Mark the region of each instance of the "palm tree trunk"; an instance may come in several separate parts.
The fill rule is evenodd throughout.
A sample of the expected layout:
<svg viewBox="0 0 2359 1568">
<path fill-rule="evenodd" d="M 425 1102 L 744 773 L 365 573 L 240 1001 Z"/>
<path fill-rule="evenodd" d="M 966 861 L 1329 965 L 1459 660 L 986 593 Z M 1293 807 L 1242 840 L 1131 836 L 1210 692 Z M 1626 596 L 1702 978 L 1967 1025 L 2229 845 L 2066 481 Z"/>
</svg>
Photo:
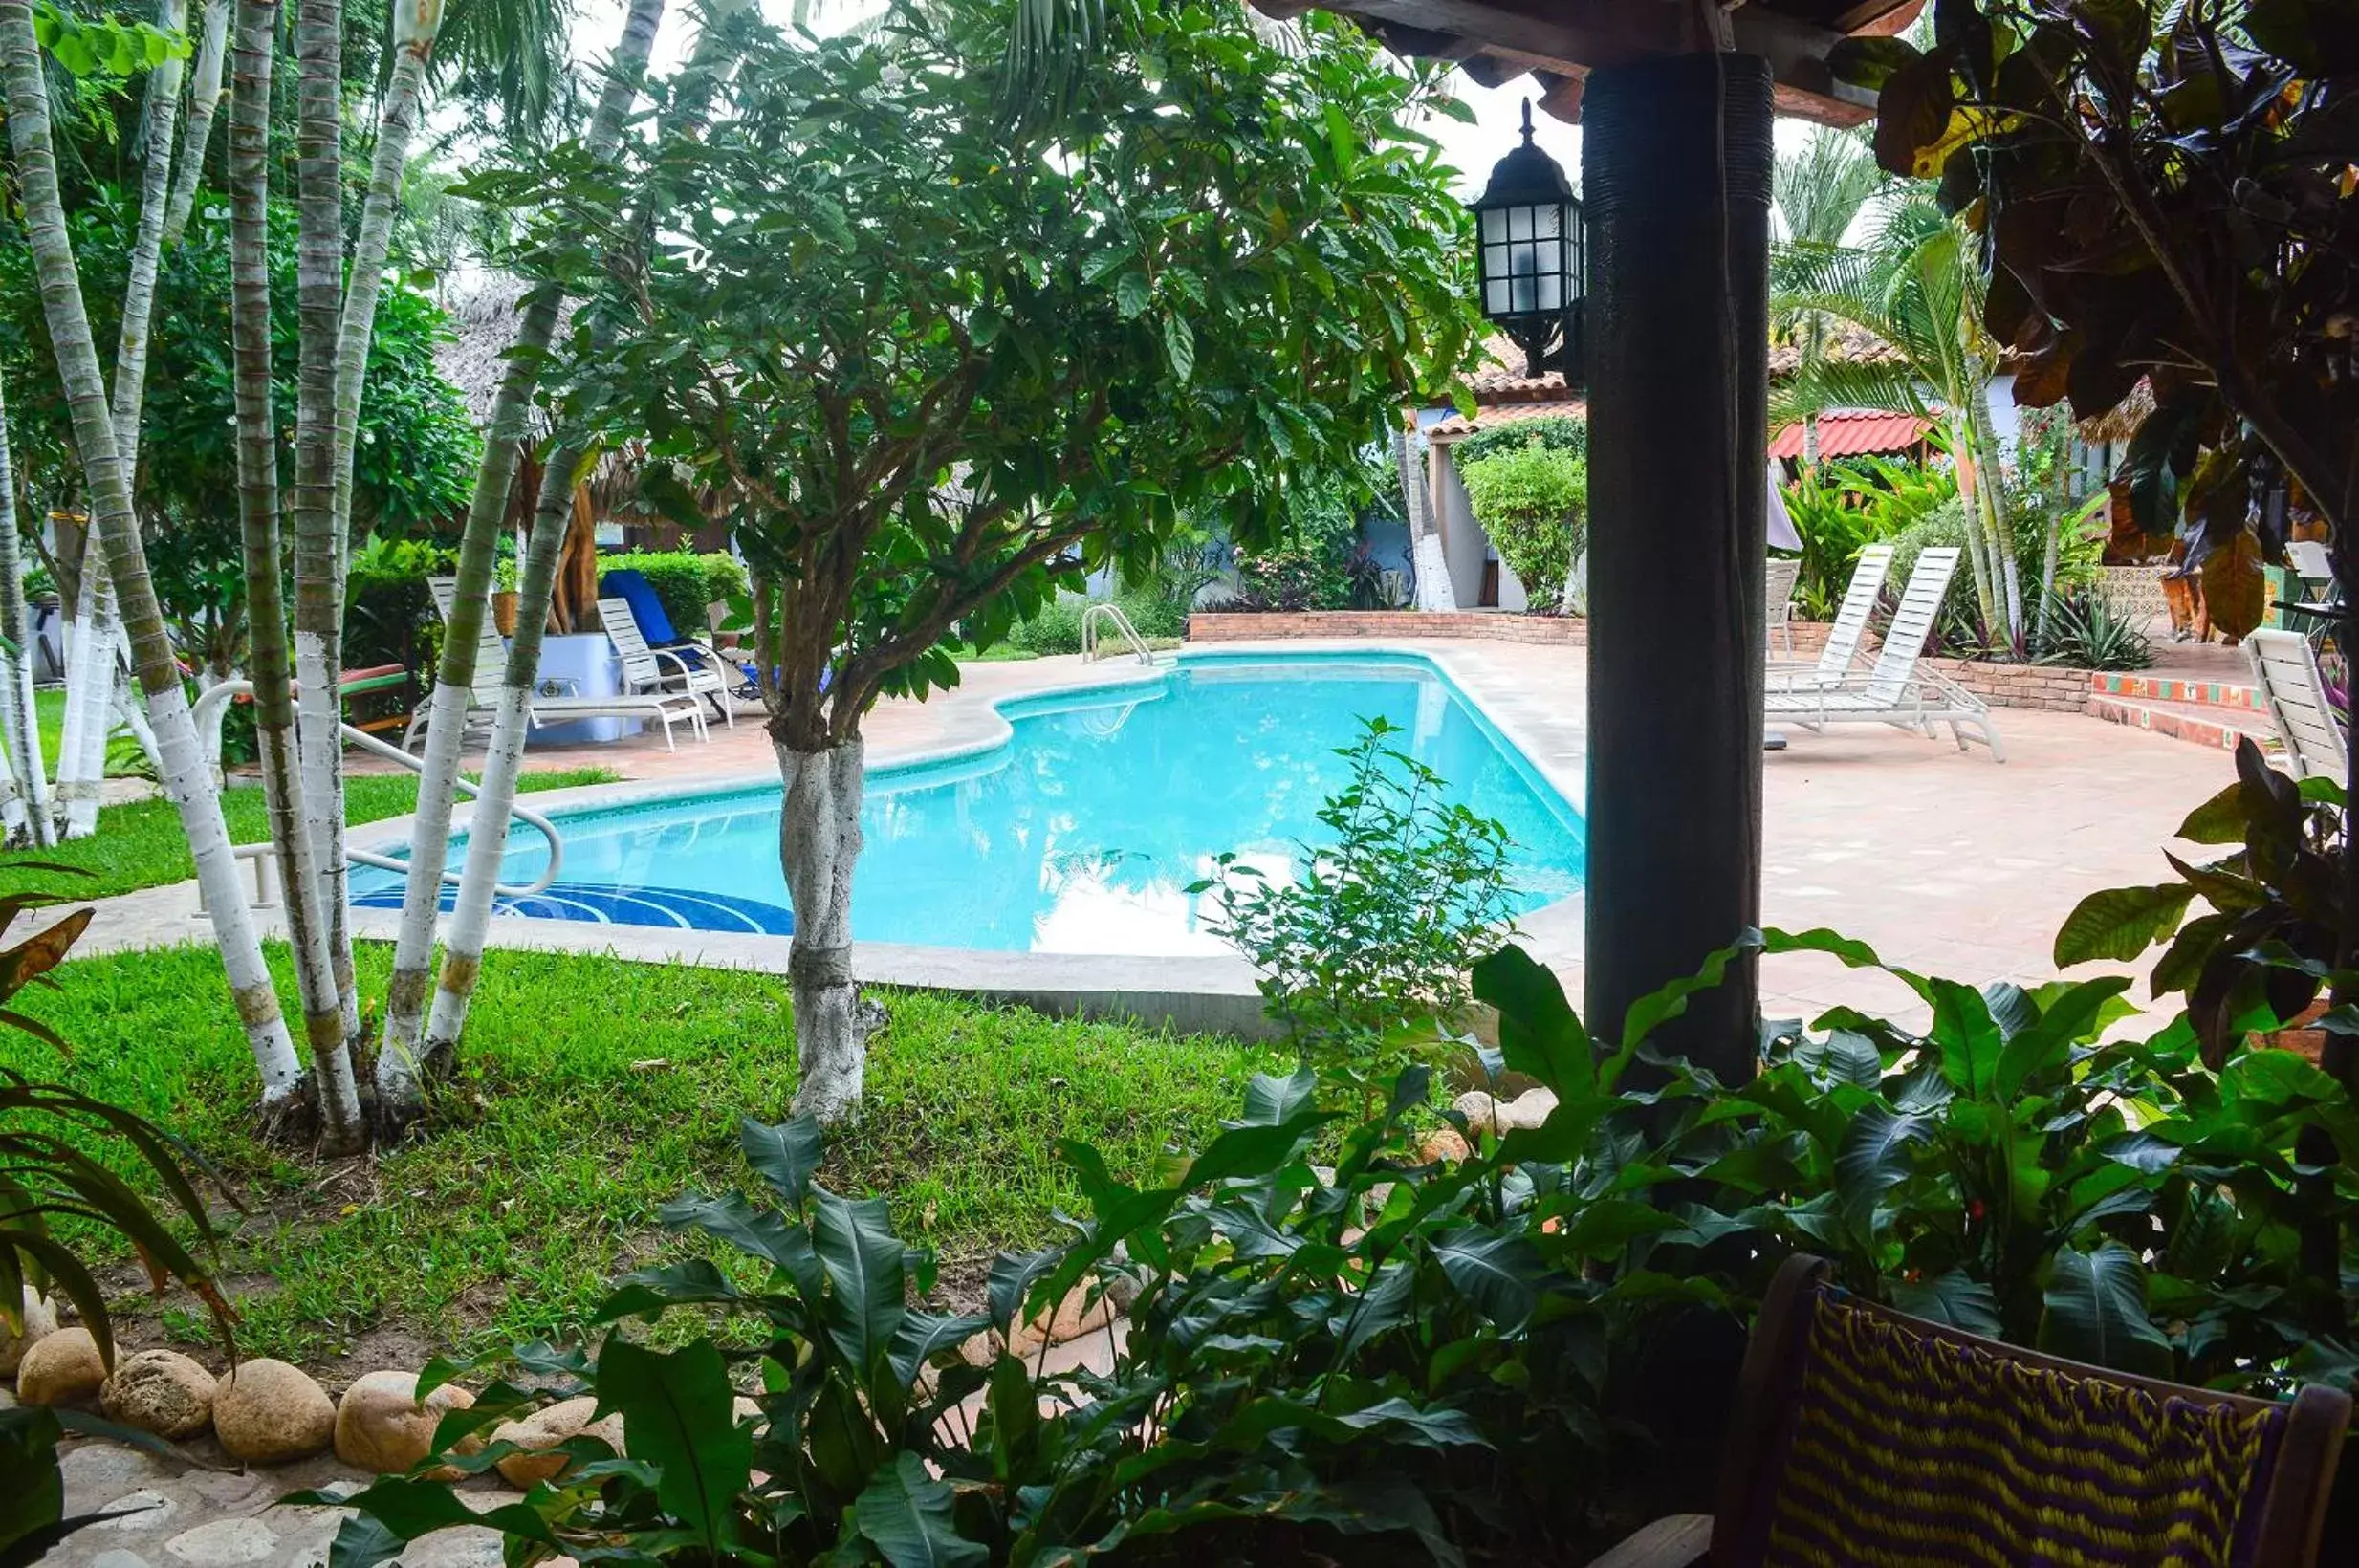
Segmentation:
<svg viewBox="0 0 2359 1568">
<path fill-rule="evenodd" d="M 1973 443 L 1965 415 L 1961 410 L 1953 414 L 1950 422 L 1953 457 L 1966 507 L 1965 534 L 1980 618 L 1985 628 L 1997 629 L 2000 623 L 1990 538 L 1982 521 L 1979 496 L 1980 477 L 1975 463 Z"/>
<path fill-rule="evenodd" d="M 2006 629 L 2011 651 L 2020 658 L 2024 650 L 2025 615 L 2012 521 L 2007 512 L 1999 446 L 1988 402 L 1988 377 L 1982 375 L 1976 382 L 1969 412 L 1977 454 L 1977 492 L 1991 534 L 2001 579 L 2002 600 L 2007 617 Z"/>
<path fill-rule="evenodd" d="M 0 739 L 8 750 L 14 780 L 25 801 L 30 837 L 37 847 L 50 847 L 55 839 L 34 694 L 33 624 L 25 596 L 21 542 L 11 451 L 7 428 L 5 387 L 0 385 L 0 633 L 17 652 L 8 661 L 6 691 L 0 693 Z"/>
<path fill-rule="evenodd" d="M 65 669 L 65 699 L 56 769 L 59 837 L 66 839 L 89 835 L 96 823 L 98 782 L 86 774 L 88 751 L 81 738 L 90 714 L 89 691 L 94 679 L 92 629 L 99 582 L 103 579 L 102 549 L 89 530 L 76 580 L 68 599 L 61 583 L 62 634 Z"/>
<path fill-rule="evenodd" d="M 352 476 L 360 402 L 396 203 L 415 126 L 426 66 L 441 7 L 409 1 L 395 10 L 396 56 L 381 116 L 370 178 L 338 326 L 332 365 L 328 538 L 298 554 L 297 663 L 302 694 L 299 718 L 307 803 L 313 809 L 315 852 L 329 926 L 329 946 L 351 1035 L 359 1038 L 358 993 L 353 980 L 344 800 L 337 681 L 340 676 L 341 632 L 352 504 Z M 303 571 L 324 548 L 327 555 L 326 591 L 306 614 Z"/>
<path fill-rule="evenodd" d="M 296 753 L 281 574 L 276 428 L 273 411 L 267 219 L 271 95 L 279 8 L 274 0 L 240 0 L 236 23 L 229 150 L 229 183 L 232 218 L 232 327 L 240 512 L 250 633 L 250 660 L 259 756 L 272 843 L 276 851 L 324 1141 L 331 1152 L 348 1152 L 361 1144 L 363 1130 L 339 996 L 330 962 Z M 309 43 L 318 16 L 307 3 L 300 48 Z"/>
<path fill-rule="evenodd" d="M 181 60 L 173 58 L 157 67 L 149 77 L 140 219 L 128 266 L 110 403 L 118 460 L 132 491 L 137 490 L 146 366 L 152 315 L 172 171 L 182 70 Z M 69 699 L 80 715 L 68 754 L 72 759 L 72 786 L 65 789 L 65 764 L 61 758 L 61 787 L 70 838 L 96 832 L 105 767 L 106 743 L 115 709 L 123 703 L 123 677 L 117 655 L 121 640 L 120 607 L 111 580 L 99 571 L 83 630 L 89 644 L 78 703 Z M 164 33 L 178 33 L 185 15 L 184 0 L 159 0 L 156 26 Z"/>
<path fill-rule="evenodd" d="M 553 338 L 562 303 L 553 291 L 544 291 L 527 306 L 496 399 L 456 567 L 456 599 L 429 711 L 426 751 L 412 836 L 404 901 L 389 986 L 378 1081 L 380 1114 L 389 1129 L 399 1129 L 424 1109 L 424 1065 L 417 1051 L 426 1014 L 434 936 L 467 704 L 499 530 L 504 518 L 541 356 Z M 586 140 L 590 153 L 601 157 L 618 144 L 664 11 L 664 0 L 633 0 Z"/>
<path fill-rule="evenodd" d="M 343 289 L 343 238 L 340 145 L 341 0 L 299 0 L 295 36 L 297 70 L 296 192 L 298 222 L 297 292 L 298 324 L 297 412 L 293 495 L 296 723 L 294 738 L 300 768 L 301 828 L 316 882 L 323 946 L 349 1060 L 360 1029 L 347 919 L 340 719 L 341 527 L 335 507 L 336 383 L 339 359 Z"/>
<path fill-rule="evenodd" d="M 237 1009 L 260 1073 L 266 1113 L 282 1109 L 299 1090 L 302 1076 L 252 925 L 222 817 L 219 796 L 205 770 L 171 643 L 148 572 L 132 505 L 130 484 L 116 449 L 104 378 L 98 359 L 65 221 L 51 136 L 48 98 L 28 0 L 0 0 L 0 76 L 5 76 L 8 131 L 15 155 L 28 242 L 42 295 L 45 319 L 68 404 L 98 538 L 120 598 L 164 767 L 163 777 L 188 840 Z"/>
<path fill-rule="evenodd" d="M 444 1061 L 456 1054 L 476 983 L 511 823 L 510 816 L 528 735 L 529 708 L 559 559 L 562 555 L 578 475 L 587 455 L 584 446 L 569 443 L 553 454 L 543 471 L 534 527 L 519 577 L 517 613 L 470 834 L 470 849 L 445 940 L 445 952 L 425 1034 L 427 1058 Z"/>
<path fill-rule="evenodd" d="M 208 0 L 193 71 L 185 151 L 175 175 L 165 213 L 164 244 L 177 247 L 190 214 L 208 147 L 210 131 L 222 95 L 230 0 Z"/>
</svg>

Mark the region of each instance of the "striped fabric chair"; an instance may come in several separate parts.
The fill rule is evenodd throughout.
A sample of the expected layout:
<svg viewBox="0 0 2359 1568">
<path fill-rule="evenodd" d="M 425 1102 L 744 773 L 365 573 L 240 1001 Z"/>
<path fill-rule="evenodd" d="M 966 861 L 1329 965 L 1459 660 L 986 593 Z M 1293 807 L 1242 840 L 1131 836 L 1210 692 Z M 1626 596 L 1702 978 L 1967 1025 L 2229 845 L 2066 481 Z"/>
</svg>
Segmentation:
<svg viewBox="0 0 2359 1568">
<path fill-rule="evenodd" d="M 2057 1568 L 2306 1568 L 2317 1560 L 2320 1529 L 2351 1407 L 2344 1392 L 2311 1385 L 2286 1404 L 2200 1390 L 2053 1359 L 1879 1308 L 1832 1286 L 1824 1261 L 1799 1255 L 1781 1268 L 1766 1299 L 1742 1371 L 1715 1514 L 1661 1519 L 1593 1563 L 1591 1568 L 1890 1568 L 1933 1562 L 1961 1568 L 2038 1563 Z"/>
</svg>

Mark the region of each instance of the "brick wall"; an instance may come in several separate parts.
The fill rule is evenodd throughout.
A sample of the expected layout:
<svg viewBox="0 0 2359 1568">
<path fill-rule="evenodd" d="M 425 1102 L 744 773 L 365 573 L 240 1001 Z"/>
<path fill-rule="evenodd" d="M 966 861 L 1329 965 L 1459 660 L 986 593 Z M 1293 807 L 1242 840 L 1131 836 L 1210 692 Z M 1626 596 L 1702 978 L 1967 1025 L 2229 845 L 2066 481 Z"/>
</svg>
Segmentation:
<svg viewBox="0 0 2359 1568">
<path fill-rule="evenodd" d="M 1562 645 L 1586 645 L 1586 621 L 1576 617 L 1541 617 L 1494 612 L 1346 611 L 1263 612 L 1259 613 L 1196 612 L 1189 618 L 1188 639 L 1195 643 L 1260 640 L 1421 638 L 1469 639 Z"/>
<path fill-rule="evenodd" d="M 1993 708 L 2033 708 L 2053 711 L 2086 712 L 2091 691 L 2091 671 L 2076 667 L 1999 664 L 1929 658 L 1922 663 L 1977 695 Z"/>
</svg>

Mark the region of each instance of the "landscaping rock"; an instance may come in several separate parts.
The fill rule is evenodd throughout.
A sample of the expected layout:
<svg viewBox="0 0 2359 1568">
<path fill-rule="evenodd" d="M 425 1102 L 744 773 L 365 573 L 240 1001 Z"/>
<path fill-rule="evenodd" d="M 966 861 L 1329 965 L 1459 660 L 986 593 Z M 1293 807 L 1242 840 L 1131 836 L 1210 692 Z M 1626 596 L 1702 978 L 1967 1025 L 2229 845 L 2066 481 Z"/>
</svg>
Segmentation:
<svg viewBox="0 0 2359 1568">
<path fill-rule="evenodd" d="M 214 1429 L 227 1454 L 242 1463 L 274 1465 L 307 1457 L 328 1448 L 337 1427 L 337 1407 L 317 1383 L 300 1369 L 280 1361 L 261 1359 L 243 1361 L 217 1382 L 213 1410 Z"/>
<path fill-rule="evenodd" d="M 416 1396 L 417 1374 L 398 1371 L 379 1371 L 364 1375 L 347 1388 L 337 1408 L 334 1425 L 335 1450 L 339 1461 L 356 1468 L 382 1473 L 405 1473 L 430 1453 L 436 1426 L 447 1411 L 470 1407 L 475 1400 L 467 1390 L 449 1383 L 440 1385 L 420 1401 Z M 482 1444 L 471 1438 L 461 1445 L 461 1451 L 477 1451 Z"/>
<path fill-rule="evenodd" d="M 1496 1122 L 1501 1134 L 1514 1130 L 1535 1128 L 1542 1124 L 1558 1105 L 1558 1097 L 1546 1088 L 1533 1088 L 1515 1100 L 1496 1105 Z"/>
<path fill-rule="evenodd" d="M 1483 1091 L 1470 1091 L 1459 1096 L 1453 1103 L 1453 1108 L 1467 1120 L 1467 1137 L 1475 1138 L 1485 1135 L 1496 1136 L 1498 1132 L 1496 1115 L 1499 1103 L 1491 1094 Z"/>
<path fill-rule="evenodd" d="M 17 1369 L 16 1396 L 25 1405 L 52 1405 L 87 1404 L 95 1400 L 108 1376 L 93 1336 L 84 1327 L 58 1329 L 44 1336 L 26 1351 Z"/>
<path fill-rule="evenodd" d="M 523 1489 L 558 1475 L 573 1463 L 568 1455 L 548 1451 L 575 1436 L 587 1435 L 602 1439 L 619 1453 L 623 1451 L 623 1421 L 618 1412 L 592 1423 L 597 1399 L 585 1396 L 558 1403 L 493 1428 L 492 1441 L 512 1443 L 524 1451 L 509 1455 L 497 1461 L 496 1470 L 510 1484 Z"/>
<path fill-rule="evenodd" d="M 1469 1158 L 1471 1151 L 1468 1141 L 1453 1128 L 1441 1128 L 1428 1134 L 1419 1146 L 1420 1159 L 1429 1162 L 1459 1162 Z"/>
<path fill-rule="evenodd" d="M 58 1324 L 54 1304 L 29 1286 L 24 1289 L 22 1308 L 23 1332 L 19 1334 L 11 1331 L 4 1322 L 0 1322 L 0 1377 L 16 1373 L 26 1352 L 33 1343 L 56 1331 Z"/>
<path fill-rule="evenodd" d="M 169 1439 L 180 1440 L 199 1433 L 210 1423 L 216 1386 L 215 1377 L 189 1357 L 166 1349 L 138 1352 L 120 1362 L 101 1389 L 104 1411 L 111 1420 Z"/>
</svg>

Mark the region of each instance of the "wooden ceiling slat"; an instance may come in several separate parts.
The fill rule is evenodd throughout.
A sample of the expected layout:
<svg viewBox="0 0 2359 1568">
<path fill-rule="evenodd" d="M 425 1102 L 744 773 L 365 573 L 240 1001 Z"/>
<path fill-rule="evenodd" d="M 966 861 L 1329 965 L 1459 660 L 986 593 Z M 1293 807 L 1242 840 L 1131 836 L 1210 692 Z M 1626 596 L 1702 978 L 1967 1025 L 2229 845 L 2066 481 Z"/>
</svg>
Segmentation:
<svg viewBox="0 0 2359 1568">
<path fill-rule="evenodd" d="M 1475 79 L 1493 87 L 1529 69 L 1562 82 L 1577 82 L 1591 67 L 1608 67 L 1695 47 L 1690 8 L 1661 0 L 1322 0 L 1327 9 L 1363 20 L 1383 37 L 1447 34 L 1474 45 L 1473 49 L 1427 49 L 1404 42 L 1405 53 L 1458 59 Z M 1848 32 L 1890 31 L 1912 17 L 1923 0 L 1863 0 L 1846 8 L 1829 7 L 1824 0 L 1756 0 L 1732 13 L 1734 48 L 1768 59 L 1776 82 L 1778 111 L 1828 124 L 1856 125 L 1873 117 L 1873 96 L 1833 81 L 1825 66 L 1826 52 Z M 1560 120 L 1577 116 L 1580 93 L 1557 90 L 1547 109 Z M 1299 11 L 1299 0 L 1255 0 L 1264 11 Z M 1811 17 L 1833 9 L 1840 28 L 1822 25 Z"/>
</svg>

